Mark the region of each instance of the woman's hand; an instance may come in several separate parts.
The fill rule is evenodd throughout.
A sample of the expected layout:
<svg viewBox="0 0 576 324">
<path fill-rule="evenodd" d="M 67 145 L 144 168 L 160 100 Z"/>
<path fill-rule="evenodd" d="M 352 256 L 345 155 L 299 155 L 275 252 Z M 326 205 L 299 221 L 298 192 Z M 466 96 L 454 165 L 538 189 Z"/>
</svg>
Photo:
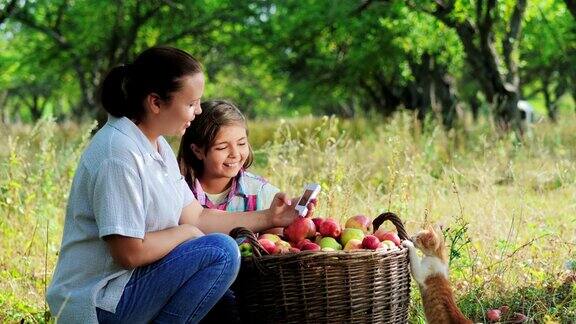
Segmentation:
<svg viewBox="0 0 576 324">
<path fill-rule="evenodd" d="M 190 239 L 196 238 L 205 235 L 197 227 L 190 224 L 182 224 L 177 226 L 157 231 L 144 233 L 144 239 L 115 235 L 104 236 L 104 239 L 107 243 L 111 254 L 116 263 L 124 268 L 129 269 L 146 265 L 154 262 L 162 258 L 178 245 Z"/>
<path fill-rule="evenodd" d="M 191 239 L 200 237 L 205 235 L 202 231 L 195 226 L 188 224 L 184 224 L 188 227 L 187 229 L 189 234 L 189 238 Z"/>
</svg>

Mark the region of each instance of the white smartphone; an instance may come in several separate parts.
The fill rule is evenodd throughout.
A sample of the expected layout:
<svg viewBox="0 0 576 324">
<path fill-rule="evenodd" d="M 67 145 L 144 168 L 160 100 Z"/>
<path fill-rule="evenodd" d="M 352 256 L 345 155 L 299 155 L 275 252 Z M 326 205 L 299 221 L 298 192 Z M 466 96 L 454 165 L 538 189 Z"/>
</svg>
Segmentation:
<svg viewBox="0 0 576 324">
<path fill-rule="evenodd" d="M 300 216 L 305 217 L 308 212 L 308 207 L 307 207 L 311 200 L 316 198 L 319 193 L 321 189 L 320 185 L 315 183 L 311 183 L 306 185 L 305 189 L 303 194 L 299 200 L 295 208 Z"/>
</svg>

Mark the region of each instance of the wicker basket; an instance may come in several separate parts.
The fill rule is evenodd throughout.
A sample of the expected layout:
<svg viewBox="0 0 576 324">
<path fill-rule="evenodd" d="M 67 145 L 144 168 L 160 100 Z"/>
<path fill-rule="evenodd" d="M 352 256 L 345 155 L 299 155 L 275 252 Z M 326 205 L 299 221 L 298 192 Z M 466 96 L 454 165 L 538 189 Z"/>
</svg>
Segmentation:
<svg viewBox="0 0 576 324">
<path fill-rule="evenodd" d="M 244 257 L 237 280 L 232 288 L 236 294 L 242 322 L 281 323 L 407 323 L 410 291 L 410 280 L 407 250 L 402 247 L 398 250 L 388 251 L 371 250 L 322 252 L 305 251 L 291 254 L 268 255 L 257 241 L 253 233 L 244 228 L 237 228 L 230 233 L 234 237 L 245 236 L 252 245 L 256 255 L 251 257 Z M 375 231 L 384 221 L 390 220 L 395 226 L 401 239 L 408 238 L 402 222 L 395 214 L 387 212 L 378 216 L 373 222 Z"/>
</svg>

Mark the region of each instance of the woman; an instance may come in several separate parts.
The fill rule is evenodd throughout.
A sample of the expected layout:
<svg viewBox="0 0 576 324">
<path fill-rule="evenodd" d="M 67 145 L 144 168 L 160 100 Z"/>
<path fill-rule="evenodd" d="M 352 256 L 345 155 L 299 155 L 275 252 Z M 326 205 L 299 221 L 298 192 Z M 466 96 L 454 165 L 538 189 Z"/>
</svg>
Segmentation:
<svg viewBox="0 0 576 324">
<path fill-rule="evenodd" d="M 179 170 L 174 154 L 163 135 L 182 135 L 196 115 L 201 113 L 200 102 L 204 89 L 204 76 L 200 64 L 186 52 L 171 47 L 155 47 L 142 52 L 132 64 L 114 68 L 104 80 L 101 91 L 101 103 L 109 114 L 108 122 L 94 137 L 82 155 L 72 185 L 66 215 L 63 238 L 57 266 L 46 297 L 52 313 L 61 323 L 78 322 L 143 322 L 173 323 L 198 322 L 216 303 L 231 285 L 239 269 L 239 254 L 236 242 L 226 235 L 209 233 L 228 233 L 233 227 L 244 226 L 256 231 L 289 225 L 298 216 L 284 193 L 277 194 L 270 208 L 262 211 L 229 213 L 222 218 L 222 211 L 203 208 L 194 198 Z"/>
</svg>

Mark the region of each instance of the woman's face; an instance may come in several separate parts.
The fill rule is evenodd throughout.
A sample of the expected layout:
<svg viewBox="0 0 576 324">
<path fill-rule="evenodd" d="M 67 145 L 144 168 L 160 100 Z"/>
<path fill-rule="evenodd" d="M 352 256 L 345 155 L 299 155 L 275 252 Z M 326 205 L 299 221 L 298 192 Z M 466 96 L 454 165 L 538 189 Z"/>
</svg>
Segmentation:
<svg viewBox="0 0 576 324">
<path fill-rule="evenodd" d="M 249 155 L 249 146 L 246 129 L 243 125 L 225 125 L 220 128 L 212 146 L 205 152 L 202 150 L 196 150 L 198 158 L 203 161 L 204 169 L 202 178 L 231 178 L 236 176 L 244 164 Z"/>
<path fill-rule="evenodd" d="M 183 77 L 181 81 L 182 87 L 179 91 L 172 93 L 171 100 L 163 104 L 157 117 L 158 124 L 163 128 L 162 135 L 175 135 L 182 136 L 187 128 L 196 115 L 201 114 L 200 101 L 204 91 L 204 77 L 203 73 L 197 73 L 193 75 Z"/>
</svg>

